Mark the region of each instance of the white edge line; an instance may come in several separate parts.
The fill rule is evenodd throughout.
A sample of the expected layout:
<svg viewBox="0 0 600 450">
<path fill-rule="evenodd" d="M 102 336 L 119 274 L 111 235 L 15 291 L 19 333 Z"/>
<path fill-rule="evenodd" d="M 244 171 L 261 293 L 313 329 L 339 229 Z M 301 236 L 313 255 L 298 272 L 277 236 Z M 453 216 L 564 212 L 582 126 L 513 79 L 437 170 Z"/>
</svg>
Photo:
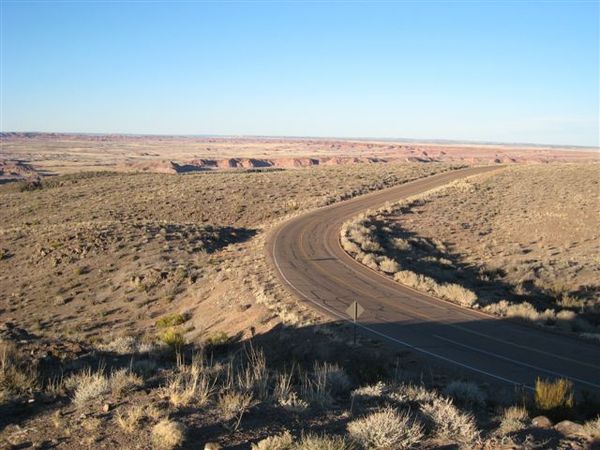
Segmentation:
<svg viewBox="0 0 600 450">
<path fill-rule="evenodd" d="M 523 387 L 529 390 L 534 391 L 532 387 L 518 382 L 459 362 L 408 343 L 375 330 L 367 326 L 357 323 L 357 326 L 374 334 L 414 350 L 419 352 L 467 369 L 496 379 L 513 385 Z M 280 232 L 283 226 L 278 228 L 273 240 L 273 248 L 272 255 L 274 263 L 279 273 L 286 283 L 301 296 L 310 302 L 327 311 L 331 314 L 347 322 L 354 323 L 350 319 L 323 304 L 315 301 L 306 295 L 292 284 L 282 271 L 275 252 L 277 240 Z"/>
<path fill-rule="evenodd" d="M 511 358 L 492 352 L 491 352 L 467 345 L 442 336 L 436 335 L 431 335 L 434 337 L 471 350 L 477 352 L 500 359 L 508 361 L 515 364 L 520 365 L 556 376 L 562 378 L 570 379 L 570 380 L 596 388 L 600 388 L 600 385 L 595 384 L 581 379 L 550 370 L 538 367 L 530 364 L 515 360 Z"/>
</svg>

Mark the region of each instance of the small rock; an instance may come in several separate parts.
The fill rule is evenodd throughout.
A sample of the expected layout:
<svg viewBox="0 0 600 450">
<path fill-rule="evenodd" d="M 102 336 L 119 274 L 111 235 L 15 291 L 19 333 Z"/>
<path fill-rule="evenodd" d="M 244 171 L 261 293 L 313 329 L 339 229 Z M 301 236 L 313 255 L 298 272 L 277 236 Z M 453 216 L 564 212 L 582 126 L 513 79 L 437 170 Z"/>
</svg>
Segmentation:
<svg viewBox="0 0 600 450">
<path fill-rule="evenodd" d="M 220 450 L 222 447 L 217 443 L 213 442 L 209 442 L 205 444 L 204 449 L 205 450 Z"/>
<path fill-rule="evenodd" d="M 573 422 L 568 420 L 564 420 L 554 425 L 554 429 L 565 436 L 570 436 L 579 435 L 583 433 L 583 429 L 582 425 Z"/>
<path fill-rule="evenodd" d="M 541 428 L 551 428 L 552 426 L 552 422 L 547 417 L 543 416 L 538 416 L 532 419 L 532 424 L 534 427 Z"/>
<path fill-rule="evenodd" d="M 110 405 L 107 403 L 105 403 L 102 408 L 102 411 L 105 412 L 105 413 L 110 411 Z"/>
</svg>

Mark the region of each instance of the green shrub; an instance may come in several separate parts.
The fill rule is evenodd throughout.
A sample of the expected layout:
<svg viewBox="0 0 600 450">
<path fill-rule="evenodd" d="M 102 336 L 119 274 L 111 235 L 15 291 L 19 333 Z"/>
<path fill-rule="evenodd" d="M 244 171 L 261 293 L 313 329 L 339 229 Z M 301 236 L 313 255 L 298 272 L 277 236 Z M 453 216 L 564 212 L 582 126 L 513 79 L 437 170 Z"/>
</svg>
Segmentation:
<svg viewBox="0 0 600 450">
<path fill-rule="evenodd" d="M 160 335 L 160 340 L 169 346 L 177 350 L 181 348 L 185 343 L 185 339 L 181 333 L 171 328 L 164 330 Z"/>
<path fill-rule="evenodd" d="M 215 346 L 224 345 L 228 343 L 229 341 L 229 337 L 226 333 L 221 331 L 222 332 L 217 332 L 211 335 L 206 339 L 206 343 L 211 346 Z"/>
<path fill-rule="evenodd" d="M 160 329 L 162 329 L 179 325 L 185 322 L 186 318 L 181 314 L 172 314 L 170 315 L 164 316 L 158 320 L 157 319 L 156 326 Z"/>
</svg>

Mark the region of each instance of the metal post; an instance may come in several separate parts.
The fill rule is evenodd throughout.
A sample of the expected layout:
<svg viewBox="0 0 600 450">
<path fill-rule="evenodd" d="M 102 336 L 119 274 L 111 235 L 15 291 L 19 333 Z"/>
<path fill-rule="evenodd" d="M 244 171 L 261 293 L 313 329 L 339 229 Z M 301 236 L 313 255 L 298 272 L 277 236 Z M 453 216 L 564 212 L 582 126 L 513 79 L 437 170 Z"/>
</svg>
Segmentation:
<svg viewBox="0 0 600 450">
<path fill-rule="evenodd" d="M 354 302 L 353 315 L 354 326 L 353 345 L 356 346 L 357 336 L 357 325 L 358 307 L 358 303 L 356 302 Z"/>
</svg>

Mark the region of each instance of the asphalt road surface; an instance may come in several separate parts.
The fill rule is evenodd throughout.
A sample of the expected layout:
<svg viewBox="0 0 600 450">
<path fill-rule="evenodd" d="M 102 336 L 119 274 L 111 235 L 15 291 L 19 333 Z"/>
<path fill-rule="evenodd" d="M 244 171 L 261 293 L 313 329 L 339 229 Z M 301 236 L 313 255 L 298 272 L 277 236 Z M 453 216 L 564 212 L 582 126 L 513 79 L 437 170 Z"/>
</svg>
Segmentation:
<svg viewBox="0 0 600 450">
<path fill-rule="evenodd" d="M 405 287 L 357 262 L 343 251 L 339 242 L 340 228 L 344 222 L 365 210 L 420 193 L 463 177 L 498 169 L 498 166 L 463 169 L 436 175 L 359 197 L 307 213 L 282 224 L 270 236 L 267 243 L 267 253 L 284 285 L 298 297 L 335 320 L 350 320 L 345 311 L 355 299 L 366 309 L 359 321 L 361 334 L 371 333 L 414 351 L 437 365 L 448 366 L 473 372 L 500 382 L 532 388 L 537 377 L 552 379 L 561 377 L 570 379 L 577 388 L 600 392 L 600 345 L 507 320 L 498 319 L 477 311 L 463 308 Z"/>
</svg>

